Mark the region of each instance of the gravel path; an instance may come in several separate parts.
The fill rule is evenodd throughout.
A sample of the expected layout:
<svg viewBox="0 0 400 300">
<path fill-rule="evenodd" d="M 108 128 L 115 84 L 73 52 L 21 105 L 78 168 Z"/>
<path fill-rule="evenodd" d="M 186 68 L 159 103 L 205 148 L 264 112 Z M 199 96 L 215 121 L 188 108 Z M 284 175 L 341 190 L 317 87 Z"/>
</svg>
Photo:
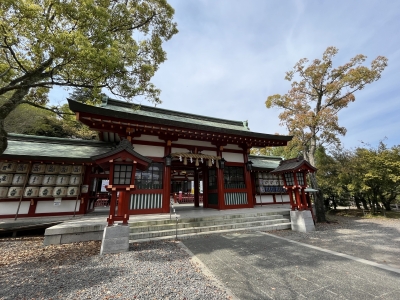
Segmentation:
<svg viewBox="0 0 400 300">
<path fill-rule="evenodd" d="M 42 246 L 43 237 L 29 237 L 31 238 L 0 239 L 0 299 L 128 299 L 229 299 L 228 295 L 216 286 L 213 281 L 205 277 L 201 271 L 191 260 L 188 254 L 173 242 L 152 242 L 131 245 L 131 251 L 121 254 L 99 256 L 101 242 L 86 242 L 62 245 Z"/>
<path fill-rule="evenodd" d="M 305 233 L 296 232 L 289 230 L 267 232 L 293 240 L 350 255 L 383 264 L 400 269 L 400 219 L 362 218 L 334 216 L 334 222 L 327 224 L 317 224 L 315 232 Z"/>
</svg>

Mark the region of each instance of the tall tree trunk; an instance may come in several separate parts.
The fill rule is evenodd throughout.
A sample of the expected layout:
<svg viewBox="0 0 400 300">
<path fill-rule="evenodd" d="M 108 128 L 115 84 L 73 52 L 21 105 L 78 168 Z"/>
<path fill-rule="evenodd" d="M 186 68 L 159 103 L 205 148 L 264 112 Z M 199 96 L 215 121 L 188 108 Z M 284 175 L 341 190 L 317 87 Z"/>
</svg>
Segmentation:
<svg viewBox="0 0 400 300">
<path fill-rule="evenodd" d="M 360 202 L 361 204 L 360 198 L 359 198 L 355 195 L 354 194 L 354 198 L 357 209 L 361 209 Z"/>
<path fill-rule="evenodd" d="M 7 148 L 8 144 L 7 139 L 7 133 L 4 128 L 4 122 L 6 117 L 23 101 L 24 97 L 28 94 L 29 90 L 29 88 L 24 88 L 26 89 L 19 89 L 17 90 L 1 105 L 0 110 L 0 155 L 4 153 L 4 152 Z"/>
<path fill-rule="evenodd" d="M 363 206 L 364 209 L 367 210 L 368 210 L 367 200 L 366 202 L 365 198 L 361 198 L 360 201 L 362 202 Z"/>
<path fill-rule="evenodd" d="M 326 219 L 324 203 L 324 199 L 322 191 L 318 188 L 318 185 L 315 173 L 311 173 L 310 175 L 311 183 L 312 188 L 318 190 L 318 191 L 315 198 L 315 203 L 317 222 L 324 222 L 328 221 Z M 306 152 L 305 151 L 308 162 L 313 166 L 315 166 L 316 138 L 315 137 L 316 136 L 315 132 L 314 133 L 313 132 L 314 136 L 313 138 L 310 139 L 310 146 L 308 152 Z M 313 127 L 312 131 L 315 131 Z"/>
<path fill-rule="evenodd" d="M 319 190 L 316 178 L 315 173 L 311 173 L 310 175 L 311 185 L 312 188 L 318 190 L 317 194 L 316 192 L 315 202 L 315 206 L 316 212 L 317 222 L 326 222 L 325 210 L 324 203 L 323 194 L 321 190 Z"/>
</svg>

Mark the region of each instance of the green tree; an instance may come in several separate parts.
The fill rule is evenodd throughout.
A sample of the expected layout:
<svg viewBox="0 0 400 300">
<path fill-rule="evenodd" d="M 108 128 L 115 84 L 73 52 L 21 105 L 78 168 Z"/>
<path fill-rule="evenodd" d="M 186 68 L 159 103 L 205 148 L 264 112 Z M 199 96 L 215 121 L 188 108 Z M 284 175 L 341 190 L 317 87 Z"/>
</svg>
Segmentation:
<svg viewBox="0 0 400 300">
<path fill-rule="evenodd" d="M 60 118 L 53 112 L 39 108 L 33 107 L 27 104 L 21 104 L 13 111 L 8 115 L 4 122 L 5 130 L 10 133 L 17 133 L 21 134 L 45 136 L 70 138 L 93 139 L 97 137 L 97 133 L 95 131 L 91 131 L 87 126 L 75 120 L 75 116 L 68 114 L 64 115 L 64 118 Z M 71 113 L 69 110 L 68 105 L 65 105 L 60 108 L 67 113 Z"/>
<path fill-rule="evenodd" d="M 256 148 L 252 148 L 251 150 L 251 154 L 254 155 L 274 156 L 278 156 L 283 158 L 284 159 L 288 159 L 297 157 L 299 154 L 298 150 L 294 148 L 290 148 L 286 146 L 282 147 L 272 147 Z"/>
<path fill-rule="evenodd" d="M 363 169 L 361 175 L 361 190 L 365 193 L 367 193 L 371 209 L 373 210 L 381 204 L 388 210 L 390 210 L 390 204 L 396 201 L 396 199 L 400 192 L 400 146 L 395 146 L 389 149 L 387 147 L 382 141 L 377 148 L 358 148 L 355 150 L 358 165 Z"/>
<path fill-rule="evenodd" d="M 290 134 L 294 136 L 291 145 L 297 147 L 311 164 L 315 166 L 315 153 L 319 145 L 337 145 L 341 143 L 338 136 L 346 134 L 346 129 L 338 124 L 338 112 L 349 105 L 349 103 L 355 101 L 354 93 L 380 78 L 382 72 L 387 65 L 387 58 L 380 56 L 372 61 L 370 68 L 363 65 L 366 59 L 364 55 L 357 55 L 344 65 L 333 69 L 333 59 L 338 52 L 337 48 L 328 46 L 321 59 L 315 59 L 309 64 L 307 59 L 301 59 L 292 70 L 286 73 L 285 79 L 291 82 L 291 89 L 284 95 L 277 94 L 267 97 L 266 108 L 276 107 L 284 110 L 279 116 L 282 125 L 286 126 Z M 316 205 L 317 222 L 326 221 L 322 193 L 318 193 Z M 312 188 L 319 189 L 314 176 L 310 176 Z"/>
<path fill-rule="evenodd" d="M 107 89 L 110 93 L 128 99 L 139 96 L 158 103 L 160 92 L 150 81 L 162 62 L 166 61 L 166 54 L 162 48 L 162 43 L 177 33 L 177 27 L 173 20 L 174 9 L 164 0 L 11 0 L 1 0 L 0 8 L 0 94 L 5 100 L 0 107 L 0 155 L 7 148 L 7 134 L 4 128 L 4 120 L 17 106 L 24 103 L 42 108 L 48 103 L 47 94 L 50 88 L 57 86 L 91 88 L 96 95 L 103 89 Z"/>
</svg>

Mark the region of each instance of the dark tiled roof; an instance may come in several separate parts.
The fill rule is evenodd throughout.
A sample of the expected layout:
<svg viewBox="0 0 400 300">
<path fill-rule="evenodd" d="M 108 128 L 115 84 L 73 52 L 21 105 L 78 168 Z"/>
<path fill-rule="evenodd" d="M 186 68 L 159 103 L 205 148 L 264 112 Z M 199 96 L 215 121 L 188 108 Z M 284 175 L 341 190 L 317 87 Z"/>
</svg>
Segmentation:
<svg viewBox="0 0 400 300">
<path fill-rule="evenodd" d="M 84 140 L 61 138 L 57 138 L 41 136 L 36 136 L 16 134 L 8 134 L 8 146 L 4 153 L 0 157 L 0 159 L 14 159 L 45 160 L 83 162 L 91 162 L 91 156 L 98 155 L 111 150 L 115 145 L 97 141 Z"/>
<path fill-rule="evenodd" d="M 114 155 L 122 151 L 126 151 L 132 155 L 133 156 L 149 164 L 153 161 L 151 159 L 140 154 L 135 151 L 134 152 L 134 148 L 131 143 L 131 142 L 125 139 L 120 142 L 118 146 L 111 150 L 107 152 L 97 155 L 90 157 L 94 160 L 97 160 Z"/>
<path fill-rule="evenodd" d="M 71 110 L 75 112 L 82 112 L 115 118 L 161 125 L 167 125 L 182 128 L 197 130 L 201 130 L 219 133 L 231 134 L 240 136 L 281 141 L 291 141 L 292 136 L 274 135 L 252 132 L 247 126 L 247 121 L 235 121 L 209 117 L 157 108 L 120 101 L 109 99 L 100 106 L 92 106 L 80 103 L 72 100 L 68 100 L 69 105 Z"/>
<path fill-rule="evenodd" d="M 308 169 L 314 171 L 318 170 L 307 161 L 302 159 L 295 158 L 293 159 L 285 160 L 281 162 L 279 166 L 274 170 L 271 173 L 279 174 L 280 173 L 292 172 L 299 169 Z"/>
<path fill-rule="evenodd" d="M 252 163 L 252 170 L 257 171 L 270 171 L 276 169 L 279 165 L 282 160 L 282 158 L 281 157 L 273 156 L 261 156 L 249 155 L 249 159 Z"/>
</svg>

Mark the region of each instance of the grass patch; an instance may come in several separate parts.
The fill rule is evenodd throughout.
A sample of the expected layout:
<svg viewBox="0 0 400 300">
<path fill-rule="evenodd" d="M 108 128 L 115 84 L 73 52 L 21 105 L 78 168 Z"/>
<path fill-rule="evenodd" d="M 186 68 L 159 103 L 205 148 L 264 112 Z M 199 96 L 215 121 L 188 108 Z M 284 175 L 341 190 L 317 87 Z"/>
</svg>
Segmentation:
<svg viewBox="0 0 400 300">
<path fill-rule="evenodd" d="M 338 209 L 336 210 L 331 210 L 327 212 L 328 217 L 329 216 L 338 216 L 351 217 L 372 218 L 383 218 L 400 219 L 400 211 L 386 211 L 384 216 L 384 212 L 378 212 L 374 214 L 373 214 L 369 211 L 364 211 L 360 209 Z"/>
</svg>

